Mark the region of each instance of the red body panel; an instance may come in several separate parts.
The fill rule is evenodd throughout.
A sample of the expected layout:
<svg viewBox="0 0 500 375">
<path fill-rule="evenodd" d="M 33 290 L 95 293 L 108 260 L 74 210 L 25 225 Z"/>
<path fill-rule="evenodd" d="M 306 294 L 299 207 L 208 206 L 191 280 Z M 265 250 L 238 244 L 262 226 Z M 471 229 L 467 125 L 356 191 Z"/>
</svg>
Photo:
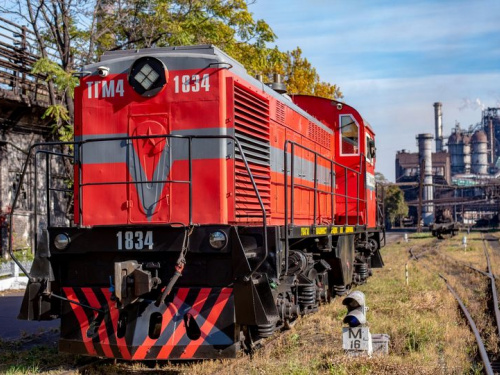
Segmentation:
<svg viewBox="0 0 500 375">
<path fill-rule="evenodd" d="M 321 122 L 321 126 L 287 104 L 287 98 L 281 100 L 250 84 L 227 69 L 206 69 L 202 72 L 209 75 L 209 87 L 184 93 L 176 83 L 180 76 L 198 74 L 195 70 L 169 71 L 169 81 L 163 91 L 149 99 L 137 94 L 129 85 L 125 74 L 113 75 L 103 78 L 92 76 L 83 79 L 75 94 L 75 101 L 79 102 L 75 123 L 76 140 L 167 134 L 181 135 L 234 134 L 252 138 L 249 144 L 256 141 L 269 144 L 270 168 L 253 162 L 251 150 L 245 152 L 265 207 L 269 225 L 284 225 L 285 212 L 283 159 L 286 140 L 302 146 L 294 149 L 295 170 L 293 211 L 295 225 L 325 224 L 356 224 L 374 227 L 376 208 L 374 189 L 366 182 L 365 172 L 374 176 L 374 163 L 367 162 L 363 155 L 344 156 L 339 153 L 339 114 L 352 114 L 359 125 L 360 149 L 365 150 L 365 133 L 373 134 L 357 111 L 345 104 L 340 111 L 331 100 L 295 95 L 294 102 Z M 75 170 L 75 208 L 81 206 L 81 225 L 109 225 L 182 222 L 189 223 L 189 177 L 188 140 L 149 138 L 134 141 L 128 146 L 121 141 L 87 143 L 81 149 L 82 167 Z M 262 211 L 243 163 L 232 156 L 232 142 L 226 139 L 215 140 L 195 139 L 191 146 L 195 155 L 192 159 L 192 222 L 198 224 L 262 224 Z M 316 162 L 317 174 L 317 212 L 314 220 L 313 169 Z M 332 160 L 351 169 L 335 165 L 334 198 L 332 203 L 330 174 Z M 115 89 L 115 97 L 103 97 L 103 82 Z M 288 173 L 289 195 L 292 179 Z M 346 214 L 346 178 L 347 182 L 347 219 Z M 287 153 L 291 154 L 291 145 L 287 144 Z M 75 212 L 76 222 L 80 220 L 79 214 Z"/>
</svg>

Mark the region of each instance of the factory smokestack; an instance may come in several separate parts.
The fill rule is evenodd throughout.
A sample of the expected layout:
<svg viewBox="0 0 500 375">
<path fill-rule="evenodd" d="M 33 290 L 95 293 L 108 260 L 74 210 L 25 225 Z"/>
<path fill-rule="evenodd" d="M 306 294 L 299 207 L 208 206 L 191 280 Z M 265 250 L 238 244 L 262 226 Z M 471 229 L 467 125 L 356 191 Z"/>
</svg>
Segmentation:
<svg viewBox="0 0 500 375">
<path fill-rule="evenodd" d="M 442 114 L 442 103 L 438 102 L 436 102 L 432 105 L 434 106 L 435 118 L 435 134 L 436 152 L 439 152 L 443 150 L 443 135 Z"/>
<path fill-rule="evenodd" d="M 423 176 L 423 196 L 422 198 L 425 203 L 422 206 L 422 218 L 424 222 L 424 225 L 428 225 L 434 221 L 434 210 L 433 203 L 429 202 L 429 201 L 433 200 L 433 189 L 432 182 L 433 184 L 432 171 L 432 141 L 433 137 L 432 134 L 421 134 L 417 135 L 419 151 L 419 167 L 424 169 Z"/>
</svg>

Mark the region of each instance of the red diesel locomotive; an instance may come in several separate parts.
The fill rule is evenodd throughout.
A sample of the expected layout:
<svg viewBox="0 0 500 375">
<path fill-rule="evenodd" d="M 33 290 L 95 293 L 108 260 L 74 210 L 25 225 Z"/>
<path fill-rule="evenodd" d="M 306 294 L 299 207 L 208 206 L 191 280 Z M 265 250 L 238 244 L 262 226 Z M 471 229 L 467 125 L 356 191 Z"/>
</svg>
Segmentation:
<svg viewBox="0 0 500 375">
<path fill-rule="evenodd" d="M 248 75 L 241 65 L 212 45 L 110 52 L 103 55 L 101 62 L 86 67 L 75 93 L 75 139 L 72 143 L 74 168 L 74 218 L 70 225 L 56 225 L 51 215 L 51 201 L 47 202 L 46 218 L 39 223 L 41 214 L 34 215 L 38 233 L 35 259 L 19 318 L 33 320 L 61 318 L 60 351 L 131 360 L 156 360 L 234 357 L 239 349 L 251 347 L 255 342 L 289 326 L 299 316 L 316 311 L 319 304 L 366 280 L 372 268 L 383 266 L 380 251 L 384 228 L 378 224 L 374 174 L 375 160 L 374 132 L 355 109 L 343 103 L 317 97 L 284 94 L 280 83 L 267 85 Z M 47 200 L 54 189 L 50 159 L 68 157 L 54 151 L 54 143 L 34 145 L 29 153 L 45 154 Z"/>
</svg>

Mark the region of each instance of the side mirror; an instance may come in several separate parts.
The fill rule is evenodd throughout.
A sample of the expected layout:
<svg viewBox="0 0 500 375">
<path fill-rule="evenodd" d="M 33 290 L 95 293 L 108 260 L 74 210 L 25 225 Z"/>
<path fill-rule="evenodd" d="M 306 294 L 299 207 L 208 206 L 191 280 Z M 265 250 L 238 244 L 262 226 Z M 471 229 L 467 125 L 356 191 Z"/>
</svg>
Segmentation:
<svg viewBox="0 0 500 375">
<path fill-rule="evenodd" d="M 373 140 L 370 140 L 369 145 L 369 153 L 371 158 L 374 159 L 376 155 L 376 149 L 375 144 Z"/>
</svg>

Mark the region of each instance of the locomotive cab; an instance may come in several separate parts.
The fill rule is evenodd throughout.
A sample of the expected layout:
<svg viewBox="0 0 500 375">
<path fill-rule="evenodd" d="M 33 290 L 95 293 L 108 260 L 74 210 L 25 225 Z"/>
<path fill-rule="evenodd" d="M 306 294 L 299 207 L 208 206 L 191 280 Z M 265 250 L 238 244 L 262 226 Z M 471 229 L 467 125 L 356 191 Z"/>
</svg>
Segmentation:
<svg viewBox="0 0 500 375">
<path fill-rule="evenodd" d="M 335 222 L 343 224 L 354 224 L 365 227 L 365 232 L 356 236 L 356 246 L 358 250 L 358 256 L 369 260 L 370 267 L 383 267 L 383 262 L 379 251 L 385 239 L 383 219 L 379 214 L 376 193 L 375 168 L 376 158 L 375 134 L 369 123 L 361 116 L 357 110 L 347 104 L 332 100 L 305 95 L 292 95 L 293 101 L 302 108 L 326 124 L 335 131 L 335 140 L 337 147 L 335 151 L 335 159 L 338 163 L 336 172 L 336 209 Z"/>
</svg>

